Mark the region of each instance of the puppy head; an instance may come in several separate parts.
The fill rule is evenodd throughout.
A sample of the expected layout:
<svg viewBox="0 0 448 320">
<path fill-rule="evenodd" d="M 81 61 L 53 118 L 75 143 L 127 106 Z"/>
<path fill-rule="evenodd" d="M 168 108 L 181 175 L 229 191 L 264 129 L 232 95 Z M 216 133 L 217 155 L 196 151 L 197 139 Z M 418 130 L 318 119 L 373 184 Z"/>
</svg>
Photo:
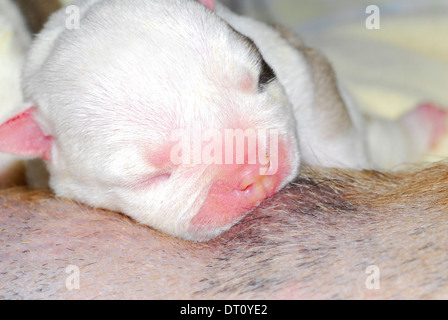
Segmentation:
<svg viewBox="0 0 448 320">
<path fill-rule="evenodd" d="M 34 44 L 24 71 L 25 96 L 33 104 L 0 127 L 0 150 L 27 156 L 39 156 L 47 160 L 50 173 L 50 185 L 58 195 L 78 200 L 94 206 L 120 211 L 143 223 L 167 233 L 191 240 L 203 241 L 218 235 L 259 203 L 279 190 L 296 175 L 298 167 L 297 141 L 289 103 L 271 68 L 267 65 L 253 43 L 230 27 L 212 12 L 213 1 L 204 1 L 206 7 L 194 1 L 92 1 L 83 10 L 79 30 L 68 30 L 59 26 L 65 15 L 62 10 L 55 15 Z"/>
</svg>

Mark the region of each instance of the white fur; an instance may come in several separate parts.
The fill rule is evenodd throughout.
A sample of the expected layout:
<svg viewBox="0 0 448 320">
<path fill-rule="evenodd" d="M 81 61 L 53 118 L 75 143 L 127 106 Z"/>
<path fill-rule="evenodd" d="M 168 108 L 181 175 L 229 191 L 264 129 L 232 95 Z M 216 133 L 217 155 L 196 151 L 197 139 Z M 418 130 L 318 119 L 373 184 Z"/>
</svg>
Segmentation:
<svg viewBox="0 0 448 320">
<path fill-rule="evenodd" d="M 24 21 L 17 8 L 11 0 L 0 0 L 0 123 L 7 119 L 14 111 L 22 105 L 23 101 L 20 83 L 20 75 L 26 52 L 31 41 L 31 38 L 27 29 Z M 13 162 L 17 160 L 16 156 L 5 154 L 0 154 L 0 173 L 6 170 Z"/>
<path fill-rule="evenodd" d="M 145 185 L 145 181 L 165 171 L 150 164 L 151 155 L 164 146 L 174 129 L 229 129 L 238 121 L 244 126 L 278 129 L 284 140 L 288 138 L 290 170 L 288 177 L 281 182 L 281 188 L 297 176 L 301 161 L 319 165 L 346 167 L 365 167 L 368 163 L 365 148 L 362 117 L 351 103 L 348 107 L 355 126 L 330 146 L 314 134 L 319 122 L 313 106 L 315 94 L 309 69 L 303 56 L 272 28 L 260 22 L 236 15 L 217 3 L 215 13 L 193 0 L 81 0 L 75 3 L 81 11 L 80 30 L 68 30 L 65 24 L 67 16 L 64 9 L 53 15 L 32 46 L 23 72 L 25 99 L 39 107 L 35 116 L 45 134 L 53 136 L 52 159 L 47 163 L 50 174 L 50 185 L 57 195 L 77 200 L 95 206 L 123 212 L 140 222 L 170 234 L 193 240 L 206 240 L 219 234 L 231 226 L 195 231 L 190 229 L 191 220 L 200 209 L 216 176 L 214 166 L 180 166 L 170 170 L 170 179 L 154 185 Z M 253 40 L 263 57 L 276 73 L 277 79 L 269 84 L 264 92 L 241 90 L 237 84 L 248 76 L 257 82 L 260 72 L 259 58 L 238 32 Z"/>
<path fill-rule="evenodd" d="M 302 53 L 289 44 L 275 29 L 261 22 L 245 16 L 239 16 L 217 2 L 216 12 L 238 31 L 252 39 L 257 45 L 264 58 L 274 69 L 278 78 L 283 85 L 291 103 L 297 124 L 296 128 L 299 139 L 300 149 L 303 161 L 309 164 L 333 167 L 339 167 L 362 168 L 370 165 L 366 155 L 366 144 L 364 138 L 364 129 L 363 118 L 356 105 L 344 96 L 349 113 L 353 122 L 353 128 L 337 141 L 329 144 L 327 140 L 319 138 L 316 134 L 316 128 L 320 125 L 319 118 L 314 107 L 315 93 L 309 68 Z"/>
<path fill-rule="evenodd" d="M 162 146 L 174 127 L 189 128 L 197 127 L 228 128 L 234 119 L 263 128 L 277 128 L 284 135 L 292 139 L 290 154 L 291 162 L 296 163 L 284 185 L 296 176 L 299 162 L 294 117 L 282 88 L 277 82 L 271 83 L 265 93 L 246 93 L 232 87 L 232 80 L 248 73 L 258 80 L 259 68 L 257 58 L 250 51 L 246 42 L 213 13 L 195 1 L 181 0 L 151 1 L 144 0 L 124 1 L 87 0 L 75 3 L 80 7 L 82 17 L 79 30 L 66 30 L 65 25 L 66 14 L 62 10 L 53 16 L 31 49 L 24 73 L 26 98 L 38 106 L 37 118 L 45 134 L 52 135 L 55 139 L 52 151 L 52 160 L 48 165 L 51 177 L 50 184 L 58 195 L 78 200 L 94 206 L 121 211 L 141 222 L 166 232 L 189 239 L 207 239 L 224 231 L 211 229 L 201 234 L 191 234 L 188 229 L 191 218 L 197 213 L 209 190 L 213 177 L 212 169 L 204 166 L 198 168 L 180 167 L 172 173 L 169 180 L 154 187 L 139 187 L 136 181 L 144 180 L 161 170 L 149 165 L 145 154 Z"/>
</svg>

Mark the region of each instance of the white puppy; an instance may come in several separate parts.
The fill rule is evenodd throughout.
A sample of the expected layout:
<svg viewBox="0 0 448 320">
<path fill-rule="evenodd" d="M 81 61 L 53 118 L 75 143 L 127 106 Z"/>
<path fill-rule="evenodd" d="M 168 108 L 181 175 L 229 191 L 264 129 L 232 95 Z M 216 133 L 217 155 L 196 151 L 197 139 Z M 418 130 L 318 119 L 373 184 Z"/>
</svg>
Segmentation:
<svg viewBox="0 0 448 320">
<path fill-rule="evenodd" d="M 364 168 L 374 164 L 374 151 L 368 149 L 365 120 L 354 106 L 341 98 L 336 80 L 326 60 L 318 52 L 305 48 L 300 40 L 288 32 L 233 13 L 214 1 L 174 0 L 84 0 L 75 3 L 80 13 L 80 29 L 67 29 L 67 15 L 64 9 L 53 15 L 32 46 L 23 73 L 24 97 L 29 103 L 0 127 L 0 150 L 28 157 L 40 157 L 45 160 L 50 174 L 50 185 L 57 195 L 81 201 L 90 205 L 123 212 L 140 222 L 170 234 L 191 240 L 204 241 L 220 234 L 259 203 L 279 190 L 297 176 L 301 162 L 327 166 Z M 400 129 L 390 129 L 401 135 Z"/>
<path fill-rule="evenodd" d="M 31 42 L 31 37 L 26 27 L 25 22 L 19 11 L 11 0 L 0 0 L 0 121 L 2 121 L 21 105 L 23 100 L 20 85 L 20 73 L 26 52 Z M 7 182 L 13 173 L 15 165 L 18 161 L 18 157 L 8 154 L 0 154 L 0 188 L 9 184 Z"/>
</svg>

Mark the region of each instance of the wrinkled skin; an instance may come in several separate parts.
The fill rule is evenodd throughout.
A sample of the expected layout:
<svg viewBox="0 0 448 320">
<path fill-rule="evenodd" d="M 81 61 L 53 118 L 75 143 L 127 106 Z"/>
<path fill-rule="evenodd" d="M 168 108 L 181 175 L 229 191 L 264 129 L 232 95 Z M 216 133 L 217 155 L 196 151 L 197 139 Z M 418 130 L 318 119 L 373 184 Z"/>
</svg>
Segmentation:
<svg viewBox="0 0 448 320">
<path fill-rule="evenodd" d="M 56 197 L 49 191 L 31 191 L 21 188 L 0 191 L 0 244 L 0 298 L 103 299 L 135 299 L 148 298 L 163 299 L 304 298 L 384 299 L 448 298 L 448 220 L 446 215 L 448 206 L 448 164 L 437 164 L 424 168 L 393 174 L 322 169 L 307 169 L 297 181 L 266 201 L 259 208 L 217 239 L 204 243 L 188 242 L 159 233 L 145 226 L 136 224 L 124 215 L 89 207 Z M 366 289 L 366 267 L 376 265 L 380 272 L 380 289 Z M 78 266 L 80 273 L 80 288 L 71 291 L 66 288 L 66 280 L 71 274 L 65 271 L 69 265 Z"/>
</svg>

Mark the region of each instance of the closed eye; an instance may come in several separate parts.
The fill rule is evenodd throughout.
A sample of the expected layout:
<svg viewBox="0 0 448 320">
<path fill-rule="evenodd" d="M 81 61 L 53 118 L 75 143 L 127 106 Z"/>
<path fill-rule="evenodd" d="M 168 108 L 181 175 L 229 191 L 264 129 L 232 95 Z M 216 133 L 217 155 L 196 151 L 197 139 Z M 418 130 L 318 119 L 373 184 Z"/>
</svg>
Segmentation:
<svg viewBox="0 0 448 320">
<path fill-rule="evenodd" d="M 275 80 L 276 76 L 274 71 L 267 63 L 263 58 L 258 48 L 254 42 L 249 38 L 234 30 L 241 38 L 246 43 L 249 50 L 252 54 L 256 56 L 256 57 L 259 62 L 260 72 L 258 82 L 258 91 L 263 92 L 266 86 L 271 82 Z"/>
<path fill-rule="evenodd" d="M 261 69 L 258 83 L 258 87 L 260 92 L 264 90 L 265 86 L 267 85 L 274 80 L 275 80 L 276 76 L 274 71 L 273 70 L 266 62 L 263 58 L 260 58 L 260 69 Z"/>
</svg>

